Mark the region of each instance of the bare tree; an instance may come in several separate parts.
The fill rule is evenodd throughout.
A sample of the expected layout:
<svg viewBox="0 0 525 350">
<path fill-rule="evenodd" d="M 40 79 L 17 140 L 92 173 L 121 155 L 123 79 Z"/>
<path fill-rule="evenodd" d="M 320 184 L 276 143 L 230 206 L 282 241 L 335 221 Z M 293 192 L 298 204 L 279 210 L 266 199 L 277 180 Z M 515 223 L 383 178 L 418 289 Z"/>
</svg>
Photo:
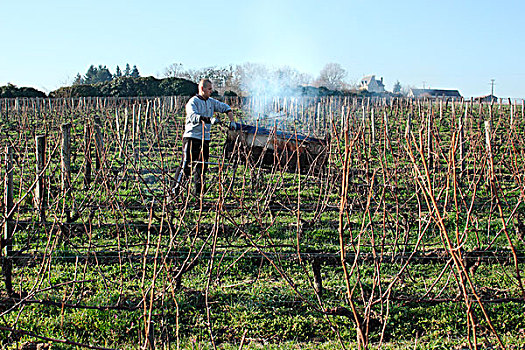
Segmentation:
<svg viewBox="0 0 525 350">
<path fill-rule="evenodd" d="M 347 75 L 346 71 L 340 64 L 336 63 L 327 63 L 320 72 L 319 76 L 315 82 L 316 86 L 320 87 L 322 86 L 332 90 L 341 90 L 346 87 L 345 79 Z"/>
<path fill-rule="evenodd" d="M 265 65 L 254 63 L 244 63 L 244 64 L 236 66 L 235 73 L 235 81 L 239 88 L 242 93 L 252 94 L 257 93 L 264 93 L 265 88 L 271 80 L 270 73 L 268 69 Z"/>
<path fill-rule="evenodd" d="M 279 81 L 285 82 L 290 86 L 298 86 L 307 85 L 311 83 L 313 79 L 309 74 L 300 72 L 294 68 L 288 66 L 284 66 L 277 69 L 274 73 L 276 75 L 276 79 L 281 80 Z"/>
<path fill-rule="evenodd" d="M 232 65 L 225 67 L 208 67 L 195 71 L 194 78 L 196 78 L 195 82 L 196 82 L 203 78 L 207 78 L 212 80 L 214 87 L 220 94 L 227 90 L 231 90 L 231 82 L 233 79 L 234 70 Z"/>
<path fill-rule="evenodd" d="M 286 66 L 275 68 L 268 68 L 266 65 L 257 63 L 245 63 L 241 65 L 221 67 L 212 66 L 199 69 L 184 69 L 182 63 L 173 63 L 164 70 L 164 77 L 173 77 L 184 78 L 196 82 L 200 81 L 203 78 L 208 78 L 212 80 L 214 84 L 214 88 L 221 94 L 227 91 L 233 91 L 237 93 L 258 94 L 266 94 L 281 95 L 300 86 L 310 84 L 313 79 L 309 74 L 303 73 L 293 68 Z"/>
<path fill-rule="evenodd" d="M 311 76 L 288 66 L 284 66 L 275 68 L 270 68 L 263 64 L 253 63 L 244 63 L 244 64 L 236 66 L 235 73 L 232 81 L 232 85 L 238 87 L 238 91 L 252 95 L 263 94 L 277 96 L 287 95 L 293 92 L 298 86 L 307 85 L 313 80 Z"/>
<path fill-rule="evenodd" d="M 183 68 L 183 64 L 181 63 L 174 63 L 165 68 L 164 72 L 164 76 L 167 77 L 186 78 L 186 73 Z"/>
</svg>

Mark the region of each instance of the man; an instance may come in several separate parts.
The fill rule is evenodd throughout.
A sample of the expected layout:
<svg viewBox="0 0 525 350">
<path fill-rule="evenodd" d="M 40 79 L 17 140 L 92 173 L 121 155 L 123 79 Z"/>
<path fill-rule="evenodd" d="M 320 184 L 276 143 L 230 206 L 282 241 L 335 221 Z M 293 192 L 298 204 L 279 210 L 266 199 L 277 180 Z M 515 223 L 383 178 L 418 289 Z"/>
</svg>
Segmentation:
<svg viewBox="0 0 525 350">
<path fill-rule="evenodd" d="M 188 101 L 186 105 L 186 110 L 185 131 L 183 135 L 183 150 L 182 171 L 178 176 L 177 182 L 179 183 L 182 172 L 188 179 L 191 173 L 192 164 L 194 168 L 193 180 L 194 184 L 194 195 L 201 197 L 205 189 L 205 176 L 207 169 L 207 165 L 209 158 L 209 147 L 211 126 L 220 123 L 219 119 L 214 116 L 214 112 L 226 113 L 231 123 L 233 123 L 233 114 L 230 106 L 211 97 L 213 90 L 212 82 L 208 79 L 202 79 L 198 84 L 199 93 Z"/>
</svg>

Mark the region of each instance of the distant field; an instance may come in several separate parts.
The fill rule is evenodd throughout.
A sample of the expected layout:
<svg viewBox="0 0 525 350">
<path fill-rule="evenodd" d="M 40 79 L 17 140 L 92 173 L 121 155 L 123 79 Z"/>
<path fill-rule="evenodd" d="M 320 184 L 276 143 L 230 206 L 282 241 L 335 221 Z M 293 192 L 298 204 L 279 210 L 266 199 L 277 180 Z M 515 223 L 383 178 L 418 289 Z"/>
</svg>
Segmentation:
<svg viewBox="0 0 525 350">
<path fill-rule="evenodd" d="M 30 342 L 52 344 L 53 348 L 274 349 L 400 348 L 480 348 L 525 346 L 525 223 L 525 120 L 523 104 L 483 104 L 459 101 L 360 99 L 337 97 L 298 99 L 230 99 L 237 118 L 255 125 L 328 140 L 326 166 L 322 172 L 292 171 L 286 166 L 267 167 L 236 152 L 232 158 L 224 157 L 225 127 L 214 128 L 207 192 L 201 202 L 190 194 L 188 186 L 173 194 L 176 169 L 180 166 L 185 97 L 129 99 L 0 99 L 0 138 L 2 142 L 3 203 L 2 277 L 0 301 L 0 344 L 12 350 Z M 291 158 L 304 144 L 292 142 Z"/>
</svg>

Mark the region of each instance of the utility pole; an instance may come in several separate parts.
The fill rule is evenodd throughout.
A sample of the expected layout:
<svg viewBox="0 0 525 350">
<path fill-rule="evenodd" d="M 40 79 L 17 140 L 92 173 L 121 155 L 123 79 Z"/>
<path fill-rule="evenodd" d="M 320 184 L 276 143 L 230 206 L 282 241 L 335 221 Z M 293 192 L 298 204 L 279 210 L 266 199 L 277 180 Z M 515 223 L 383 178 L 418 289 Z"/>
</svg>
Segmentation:
<svg viewBox="0 0 525 350">
<path fill-rule="evenodd" d="M 494 91 L 495 79 L 491 79 L 491 84 L 490 82 L 491 86 L 491 96 L 494 96 Z"/>
</svg>

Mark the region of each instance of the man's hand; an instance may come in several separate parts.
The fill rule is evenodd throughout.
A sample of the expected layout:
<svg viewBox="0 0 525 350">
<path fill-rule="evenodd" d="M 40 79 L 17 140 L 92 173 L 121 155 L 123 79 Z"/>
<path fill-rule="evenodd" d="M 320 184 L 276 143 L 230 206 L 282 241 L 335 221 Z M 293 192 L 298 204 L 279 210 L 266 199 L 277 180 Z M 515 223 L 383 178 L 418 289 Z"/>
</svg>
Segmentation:
<svg viewBox="0 0 525 350">
<path fill-rule="evenodd" d="M 211 118 L 211 125 L 216 125 L 221 123 L 220 119 L 214 116 L 214 117 Z"/>
</svg>

